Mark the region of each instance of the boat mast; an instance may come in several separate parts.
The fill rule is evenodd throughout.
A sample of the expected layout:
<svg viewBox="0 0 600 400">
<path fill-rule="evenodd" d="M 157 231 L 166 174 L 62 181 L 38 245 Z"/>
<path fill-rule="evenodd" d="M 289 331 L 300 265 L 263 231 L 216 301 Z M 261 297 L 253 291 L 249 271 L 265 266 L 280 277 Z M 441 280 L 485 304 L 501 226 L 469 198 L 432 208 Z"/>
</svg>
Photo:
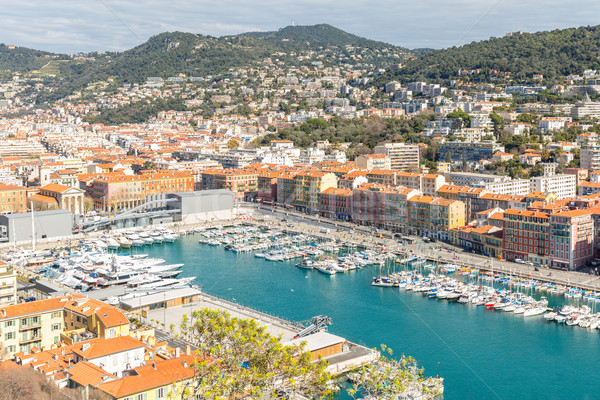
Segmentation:
<svg viewBox="0 0 600 400">
<path fill-rule="evenodd" d="M 31 218 L 32 228 L 32 251 L 36 252 L 35 251 L 35 227 L 34 212 L 34 208 L 33 201 L 31 201 L 31 214 L 32 220 Z"/>
</svg>

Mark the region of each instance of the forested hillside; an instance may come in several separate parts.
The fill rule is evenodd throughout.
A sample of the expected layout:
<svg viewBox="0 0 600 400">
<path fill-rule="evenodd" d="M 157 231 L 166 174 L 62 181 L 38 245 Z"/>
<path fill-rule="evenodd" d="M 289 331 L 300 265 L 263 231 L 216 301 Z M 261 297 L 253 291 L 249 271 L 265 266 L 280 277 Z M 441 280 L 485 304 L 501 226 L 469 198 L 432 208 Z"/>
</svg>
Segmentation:
<svg viewBox="0 0 600 400">
<path fill-rule="evenodd" d="M 534 74 L 543 74 L 547 80 L 571 74 L 581 74 L 586 69 L 600 69 L 600 26 L 593 26 L 524 34 L 491 39 L 462 46 L 429 52 L 420 57 L 406 63 L 402 69 L 389 71 L 378 79 L 376 83 L 380 84 L 392 80 L 407 82 L 423 79 L 441 81 L 457 77 L 459 70 L 482 70 L 469 76 L 475 79 L 484 80 L 493 78 L 492 70 L 512 73 L 516 79 L 530 78 Z"/>
</svg>

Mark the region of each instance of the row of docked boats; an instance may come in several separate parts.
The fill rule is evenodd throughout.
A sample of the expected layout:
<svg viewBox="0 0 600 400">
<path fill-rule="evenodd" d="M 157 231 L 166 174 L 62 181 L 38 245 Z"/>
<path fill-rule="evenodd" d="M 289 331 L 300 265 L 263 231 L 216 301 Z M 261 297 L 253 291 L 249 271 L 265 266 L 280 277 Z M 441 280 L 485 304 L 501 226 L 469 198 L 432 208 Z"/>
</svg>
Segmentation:
<svg viewBox="0 0 600 400">
<path fill-rule="evenodd" d="M 132 255 L 119 255 L 106 252 L 98 248 L 83 246 L 66 254 L 56 257 L 53 263 L 40 269 L 36 272 L 58 283 L 77 290 L 87 291 L 96 288 L 103 288 L 123 285 L 130 291 L 137 290 L 152 291 L 179 288 L 188 286 L 196 277 L 177 278 L 181 271 L 182 264 L 173 264 L 165 265 L 165 260 L 157 258 L 149 258 L 144 254 Z"/>
<path fill-rule="evenodd" d="M 125 232 L 118 235 L 105 235 L 92 239 L 86 239 L 82 241 L 82 245 L 92 246 L 104 250 L 117 250 L 121 248 L 125 248 L 138 247 L 160 243 L 171 243 L 179 238 L 179 234 L 169 229 L 156 229 L 147 231 L 142 230 Z"/>
<path fill-rule="evenodd" d="M 362 268 L 368 265 L 383 265 L 388 259 L 395 258 L 395 254 L 370 251 L 352 251 L 352 247 L 332 241 L 328 241 L 305 234 L 293 234 L 276 230 L 262 229 L 250 226 L 223 229 L 212 229 L 201 232 L 199 242 L 212 246 L 219 246 L 224 245 L 224 249 L 237 253 L 244 253 L 253 252 L 255 257 L 264 259 L 268 261 L 287 261 L 302 258 L 296 265 L 298 268 L 310 270 L 314 269 L 326 275 L 332 275 Z"/>
<path fill-rule="evenodd" d="M 306 257 L 300 262 L 296 264 L 296 267 L 303 269 L 316 270 L 327 275 L 333 275 L 363 268 L 369 265 L 380 265 L 385 262 L 385 260 L 394 256 L 383 253 L 379 254 L 368 250 L 361 252 L 351 252 L 339 256 L 335 259 L 331 257 L 326 257 L 316 260 Z"/>
<path fill-rule="evenodd" d="M 462 304 L 467 304 L 503 312 L 509 312 L 526 317 L 543 315 L 545 320 L 592 329 L 600 329 L 600 313 L 592 313 L 589 306 L 576 307 L 569 305 L 549 310 L 547 297 L 543 296 L 538 300 L 531 295 L 525 293 L 512 291 L 506 288 L 499 289 L 470 282 L 464 282 L 446 275 L 456 271 L 457 266 L 447 265 L 439 269 L 445 273 L 436 273 L 422 274 L 417 271 L 404 271 L 384 276 L 373 277 L 372 286 L 396 287 L 406 291 L 420 293 L 425 297 L 456 302 Z"/>
</svg>

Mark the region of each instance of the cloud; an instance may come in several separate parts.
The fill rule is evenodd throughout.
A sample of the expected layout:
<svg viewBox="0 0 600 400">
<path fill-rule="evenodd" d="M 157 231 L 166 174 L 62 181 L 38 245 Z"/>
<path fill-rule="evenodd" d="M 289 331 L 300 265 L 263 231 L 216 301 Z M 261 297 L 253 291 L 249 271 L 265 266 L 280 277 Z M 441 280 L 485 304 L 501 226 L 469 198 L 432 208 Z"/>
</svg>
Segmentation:
<svg viewBox="0 0 600 400">
<path fill-rule="evenodd" d="M 328 0 L 222 0 L 218 2 L 203 0 L 135 0 L 56 0 L 45 2 L 30 0 L 12 1 L 0 0 L 3 13 L 0 35 L 0 42 L 58 52 L 119 51 L 133 47 L 161 32 L 174 30 L 217 36 L 235 34 L 248 31 L 275 30 L 295 22 L 300 25 L 327 23 L 361 36 L 411 48 L 420 47 L 441 48 L 504 35 L 508 31 L 535 31 L 596 24 L 600 3 L 596 0 L 580 0 L 575 8 L 572 3 L 555 0 L 538 1 L 528 0 L 382 0 L 378 1 L 350 0 L 343 2 Z"/>
</svg>

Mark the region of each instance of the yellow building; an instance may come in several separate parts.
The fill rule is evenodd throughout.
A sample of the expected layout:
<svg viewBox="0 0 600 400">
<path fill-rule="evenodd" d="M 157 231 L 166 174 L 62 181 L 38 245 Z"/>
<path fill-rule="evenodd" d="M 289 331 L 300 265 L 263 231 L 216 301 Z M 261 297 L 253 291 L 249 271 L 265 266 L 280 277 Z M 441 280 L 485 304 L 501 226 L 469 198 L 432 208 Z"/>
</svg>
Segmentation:
<svg viewBox="0 0 600 400">
<path fill-rule="evenodd" d="M 27 211 L 26 198 L 26 188 L 20 186 L 9 184 L 4 184 L 0 183 L 0 213 L 22 213 Z"/>
<path fill-rule="evenodd" d="M 335 174 L 318 171 L 305 171 L 296 175 L 294 179 L 295 187 L 295 199 L 293 204 L 300 210 L 306 212 L 318 212 L 320 208 L 320 203 L 321 193 L 330 187 L 337 188 L 337 178 Z"/>
<path fill-rule="evenodd" d="M 120 310 L 112 306 L 94 299 L 89 299 L 81 295 L 74 295 L 11 305 L 0 308 L 0 339 L 3 346 L 11 356 L 17 353 L 23 352 L 28 353 L 34 348 L 41 349 L 48 349 L 57 346 L 62 340 L 63 335 L 69 336 L 67 331 L 78 330 L 86 330 L 90 332 L 90 337 L 106 338 L 129 334 L 129 321 Z"/>
<path fill-rule="evenodd" d="M 439 198 L 435 198 L 428 196 L 415 196 L 407 200 L 408 218 L 408 228 L 411 233 L 437 239 L 449 241 L 451 238 L 449 231 L 453 228 L 464 225 L 466 217 L 465 205 L 462 201 Z"/>
</svg>

